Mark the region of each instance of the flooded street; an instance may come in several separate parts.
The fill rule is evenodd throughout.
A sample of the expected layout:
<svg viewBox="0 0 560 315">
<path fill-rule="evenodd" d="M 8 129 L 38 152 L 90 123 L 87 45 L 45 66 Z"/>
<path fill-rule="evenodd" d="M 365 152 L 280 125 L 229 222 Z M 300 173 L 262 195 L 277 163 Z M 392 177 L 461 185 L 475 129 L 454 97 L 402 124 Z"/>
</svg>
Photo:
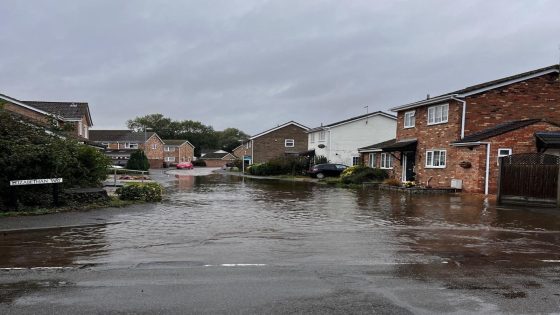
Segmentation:
<svg viewBox="0 0 560 315">
<path fill-rule="evenodd" d="M 166 199 L 164 203 L 113 212 L 91 213 L 101 218 L 99 223 L 79 224 L 64 228 L 4 232 L 0 239 L 0 313 L 101 312 L 112 310 L 124 312 L 221 313 L 427 313 L 441 312 L 470 313 L 515 313 L 560 312 L 560 213 L 556 210 L 535 210 L 498 208 L 480 196 L 458 195 L 416 195 L 379 191 L 374 188 L 345 189 L 307 183 L 261 180 L 216 174 L 207 176 L 172 178 L 167 182 Z"/>
</svg>

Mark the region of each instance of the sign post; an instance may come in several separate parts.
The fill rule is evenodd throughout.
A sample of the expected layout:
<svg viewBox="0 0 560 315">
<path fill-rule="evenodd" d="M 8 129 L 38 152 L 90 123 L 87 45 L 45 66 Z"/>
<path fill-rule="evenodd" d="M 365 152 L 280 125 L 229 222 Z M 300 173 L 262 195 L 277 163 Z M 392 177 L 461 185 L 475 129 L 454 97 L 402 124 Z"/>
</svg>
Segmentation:
<svg viewBox="0 0 560 315">
<path fill-rule="evenodd" d="M 12 190 L 13 194 L 13 201 L 16 212 L 18 207 L 17 192 L 17 186 L 31 185 L 46 184 L 53 184 L 53 191 L 52 189 L 53 197 L 53 202 L 54 206 L 59 206 L 59 184 L 63 183 L 63 178 L 50 178 L 46 179 L 38 179 L 16 180 L 10 180 L 10 186 Z"/>
</svg>

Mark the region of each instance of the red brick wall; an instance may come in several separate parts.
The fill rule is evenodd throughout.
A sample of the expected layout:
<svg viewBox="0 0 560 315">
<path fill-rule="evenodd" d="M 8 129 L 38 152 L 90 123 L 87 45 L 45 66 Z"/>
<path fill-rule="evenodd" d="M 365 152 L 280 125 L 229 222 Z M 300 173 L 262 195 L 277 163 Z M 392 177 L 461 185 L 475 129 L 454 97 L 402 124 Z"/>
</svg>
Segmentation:
<svg viewBox="0 0 560 315">
<path fill-rule="evenodd" d="M 164 157 L 175 157 L 175 161 L 169 163 L 177 163 L 185 161 L 192 161 L 194 156 L 194 148 L 191 146 L 185 143 L 180 146 L 170 146 L 176 150 L 172 151 L 165 151 L 164 149 Z"/>
<path fill-rule="evenodd" d="M 245 145 L 245 144 L 234 149 L 233 151 L 233 155 L 241 159 L 243 158 L 243 156 L 247 155 L 251 156 L 252 154 L 251 144 L 249 142 L 249 146 Z"/>
<path fill-rule="evenodd" d="M 482 94 L 473 95 L 466 98 L 467 104 L 467 119 L 465 129 L 465 134 L 467 135 L 473 132 L 487 128 L 506 121 L 537 118 L 549 120 L 560 124 L 560 82 L 558 79 L 558 74 L 549 74 L 489 91 Z"/>
<path fill-rule="evenodd" d="M 308 148 L 308 136 L 304 129 L 301 128 L 294 125 L 290 125 L 264 135 L 253 140 L 253 163 L 259 163 L 266 162 L 272 159 L 283 156 L 287 153 L 296 153 L 306 151 Z M 295 146 L 291 148 L 285 147 L 285 139 L 295 139 Z"/>
<path fill-rule="evenodd" d="M 145 144 L 139 144 L 140 149 L 143 149 L 150 163 L 150 168 L 159 168 L 163 167 L 164 157 L 164 143 L 156 136 L 154 135 L 148 139 Z M 155 149 L 152 145 L 156 145 Z"/>
<path fill-rule="evenodd" d="M 51 123 L 52 117 L 39 113 L 21 106 L 7 102 L 3 104 L 3 108 L 6 110 L 25 117 L 38 123 L 43 125 L 47 125 Z"/>
</svg>

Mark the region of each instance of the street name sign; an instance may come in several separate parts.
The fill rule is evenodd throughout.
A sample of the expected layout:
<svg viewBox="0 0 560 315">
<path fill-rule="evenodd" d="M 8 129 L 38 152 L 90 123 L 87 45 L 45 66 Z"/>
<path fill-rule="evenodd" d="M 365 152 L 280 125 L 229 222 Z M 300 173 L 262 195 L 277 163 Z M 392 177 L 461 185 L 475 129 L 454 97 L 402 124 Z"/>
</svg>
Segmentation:
<svg viewBox="0 0 560 315">
<path fill-rule="evenodd" d="M 38 179 L 18 180 L 11 180 L 10 182 L 10 186 L 32 185 L 41 184 L 56 184 L 61 183 L 63 182 L 63 178 L 51 178 L 47 179 Z"/>
</svg>

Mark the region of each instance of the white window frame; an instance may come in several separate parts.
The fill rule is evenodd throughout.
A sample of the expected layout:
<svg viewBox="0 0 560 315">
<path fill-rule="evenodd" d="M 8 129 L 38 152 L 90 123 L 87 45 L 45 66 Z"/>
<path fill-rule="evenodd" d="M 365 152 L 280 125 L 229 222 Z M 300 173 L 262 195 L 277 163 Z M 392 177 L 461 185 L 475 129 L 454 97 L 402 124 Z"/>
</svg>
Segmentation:
<svg viewBox="0 0 560 315">
<path fill-rule="evenodd" d="M 358 156 L 352 156 L 352 166 L 360 165 L 360 157 Z"/>
<path fill-rule="evenodd" d="M 138 143 L 125 142 L 124 144 L 124 148 L 127 149 L 138 149 Z"/>
<path fill-rule="evenodd" d="M 295 147 L 295 140 L 293 139 L 285 139 L 285 147 Z M 291 146 L 290 144 L 291 142 Z"/>
<path fill-rule="evenodd" d="M 164 151 L 167 152 L 175 152 L 176 150 L 174 146 L 164 146 Z"/>
<path fill-rule="evenodd" d="M 507 156 L 512 155 L 512 149 L 510 148 L 498 148 L 497 155 L 497 162 L 499 165 L 500 158 L 503 157 Z M 506 151 L 507 149 L 508 153 L 506 154 L 502 154 L 501 151 Z"/>
<path fill-rule="evenodd" d="M 78 130 L 79 136 L 82 136 L 83 134 L 83 130 L 82 132 L 83 128 L 82 121 L 79 121 L 78 124 Z"/>
<path fill-rule="evenodd" d="M 404 128 L 411 128 L 415 127 L 415 110 L 411 111 L 408 111 L 404 113 Z"/>
<path fill-rule="evenodd" d="M 380 168 L 383 169 L 392 169 L 393 167 L 393 158 L 391 154 L 389 153 L 381 153 L 380 162 Z"/>
<path fill-rule="evenodd" d="M 375 153 L 369 153 L 369 166 L 372 168 L 376 168 L 376 158 Z"/>
<path fill-rule="evenodd" d="M 433 125 L 446 123 L 448 122 L 449 110 L 449 104 L 440 104 L 442 105 L 437 105 L 429 107 L 428 106 L 427 117 L 427 124 L 429 125 Z"/>
<path fill-rule="evenodd" d="M 325 142 L 326 137 L 326 133 L 324 130 L 319 132 L 319 137 L 318 141 L 321 142 Z"/>
<path fill-rule="evenodd" d="M 311 133 L 309 134 L 310 140 L 309 139 L 310 143 L 314 143 L 315 141 L 315 133 Z"/>
<path fill-rule="evenodd" d="M 157 143 L 153 143 L 152 146 L 152 150 L 156 150 L 157 148 Z"/>
<path fill-rule="evenodd" d="M 426 153 L 425 167 L 428 168 L 440 168 L 438 169 L 446 168 L 447 153 L 446 150 L 438 149 L 433 149 L 431 150 L 427 150 Z M 443 152 L 443 162 L 441 158 Z M 436 158 L 436 154 L 437 156 L 437 161 Z"/>
<path fill-rule="evenodd" d="M 168 162 L 175 162 L 175 158 L 174 156 L 172 157 L 165 157 L 165 161 Z"/>
</svg>

